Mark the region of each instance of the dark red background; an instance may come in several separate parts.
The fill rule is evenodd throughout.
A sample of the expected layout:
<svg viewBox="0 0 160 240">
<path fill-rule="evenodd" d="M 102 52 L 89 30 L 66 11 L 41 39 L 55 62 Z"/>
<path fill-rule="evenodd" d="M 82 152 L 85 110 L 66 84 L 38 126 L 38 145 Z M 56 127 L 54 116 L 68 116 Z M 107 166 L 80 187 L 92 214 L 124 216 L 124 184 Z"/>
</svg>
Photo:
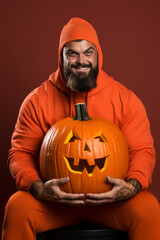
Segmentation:
<svg viewBox="0 0 160 240">
<path fill-rule="evenodd" d="M 0 63 L 0 69 L 1 92 L 0 96 L 1 124 L 0 184 L 1 182 L 0 207 L 0 225 L 2 222 L 4 211 L 4 207 L 10 195 L 16 191 L 15 184 L 8 170 L 7 163 L 7 156 L 10 145 L 10 139 L 21 103 L 27 94 L 34 88 L 40 85 L 43 81 L 47 79 L 49 74 L 57 69 L 57 51 L 60 32 L 64 24 L 72 17 L 81 17 L 91 22 L 97 31 L 102 48 L 104 57 L 104 62 L 103 67 L 106 72 L 135 92 L 145 105 L 151 125 L 152 133 L 155 141 L 155 145 L 157 153 L 157 161 L 153 176 L 153 182 L 149 190 L 160 200 L 159 192 L 160 173 L 160 164 L 159 160 L 160 154 L 159 144 L 160 132 L 159 124 L 160 120 L 159 106 L 160 104 L 160 82 L 159 78 L 160 74 L 159 60 L 160 52 L 160 33 L 159 29 L 160 23 L 160 0 L 120 0 L 83 0 L 79 1 L 71 0 L 14 0 L 0 0 L 0 24 L 1 28 L 0 35 L 0 52 L 1 56 Z"/>
</svg>

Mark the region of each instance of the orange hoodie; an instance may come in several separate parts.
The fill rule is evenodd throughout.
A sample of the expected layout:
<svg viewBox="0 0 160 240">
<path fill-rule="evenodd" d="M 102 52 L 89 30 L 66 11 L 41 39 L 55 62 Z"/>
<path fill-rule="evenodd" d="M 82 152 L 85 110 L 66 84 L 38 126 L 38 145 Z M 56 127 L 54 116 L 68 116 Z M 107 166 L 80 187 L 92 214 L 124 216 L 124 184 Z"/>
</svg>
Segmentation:
<svg viewBox="0 0 160 240">
<path fill-rule="evenodd" d="M 29 94 L 22 104 L 12 138 L 12 147 L 9 152 L 9 167 L 12 174 L 16 181 L 17 188 L 28 190 L 33 182 L 40 179 L 38 164 L 40 146 L 45 134 L 54 123 L 66 117 L 75 115 L 74 104 L 78 102 L 86 102 L 88 110 L 90 116 L 95 116 L 108 119 L 119 126 L 126 138 L 128 144 L 130 156 L 129 171 L 128 169 L 127 179 L 132 178 L 136 178 L 141 184 L 143 189 L 147 188 L 151 182 L 151 177 L 155 162 L 155 153 L 148 119 L 143 105 L 133 92 L 129 90 L 109 76 L 102 70 L 102 53 L 96 32 L 90 24 L 84 20 L 79 18 L 73 18 L 64 27 L 61 34 L 59 48 L 59 60 L 58 69 L 55 73 L 51 74 L 48 80 Z M 90 41 L 96 46 L 98 53 L 99 72 L 97 78 L 97 87 L 86 93 L 79 93 L 71 91 L 65 84 L 63 73 L 61 54 L 64 44 L 75 39 L 82 39 Z"/>
</svg>

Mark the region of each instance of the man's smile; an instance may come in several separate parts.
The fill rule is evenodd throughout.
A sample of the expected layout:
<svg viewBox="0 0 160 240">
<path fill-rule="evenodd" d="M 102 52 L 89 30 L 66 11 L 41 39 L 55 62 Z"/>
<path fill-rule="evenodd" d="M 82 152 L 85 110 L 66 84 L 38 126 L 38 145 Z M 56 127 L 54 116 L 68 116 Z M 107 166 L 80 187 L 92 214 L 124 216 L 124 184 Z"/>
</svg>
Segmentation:
<svg viewBox="0 0 160 240">
<path fill-rule="evenodd" d="M 84 72 L 89 71 L 87 70 L 91 68 L 89 67 L 81 67 L 81 66 L 77 68 L 71 68 L 73 69 L 77 72 Z"/>
<path fill-rule="evenodd" d="M 91 64 L 73 64 L 72 63 L 71 68 L 77 72 L 85 72 L 89 70 L 92 66 Z"/>
</svg>

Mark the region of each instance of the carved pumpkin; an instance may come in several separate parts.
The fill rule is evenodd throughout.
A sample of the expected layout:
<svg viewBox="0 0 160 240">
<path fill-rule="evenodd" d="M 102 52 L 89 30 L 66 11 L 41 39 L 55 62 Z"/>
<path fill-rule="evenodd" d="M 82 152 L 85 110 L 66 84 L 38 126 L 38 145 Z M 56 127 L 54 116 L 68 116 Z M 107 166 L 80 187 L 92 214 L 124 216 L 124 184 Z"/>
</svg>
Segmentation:
<svg viewBox="0 0 160 240">
<path fill-rule="evenodd" d="M 117 178 L 125 179 L 127 173 L 129 160 L 127 144 L 123 135 L 119 128 L 114 124 L 107 120 L 95 117 L 91 118 L 88 116 L 87 109 L 85 104 L 76 104 L 76 118 L 74 119 L 70 117 L 64 119 L 58 122 L 49 129 L 43 141 L 40 152 L 40 168 L 42 179 L 45 181 L 56 178 L 69 177 L 70 181 L 66 184 L 62 185 L 61 188 L 63 191 L 77 193 L 97 193 L 109 191 L 111 189 L 111 185 L 106 182 L 106 176 Z"/>
</svg>

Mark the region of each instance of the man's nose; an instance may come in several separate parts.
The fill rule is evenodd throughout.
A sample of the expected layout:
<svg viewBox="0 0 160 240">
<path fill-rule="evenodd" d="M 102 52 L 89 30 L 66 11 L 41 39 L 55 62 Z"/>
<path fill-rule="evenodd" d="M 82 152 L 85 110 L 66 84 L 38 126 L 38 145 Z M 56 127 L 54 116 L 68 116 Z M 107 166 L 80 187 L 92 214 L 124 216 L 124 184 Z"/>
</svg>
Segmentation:
<svg viewBox="0 0 160 240">
<path fill-rule="evenodd" d="M 82 64 L 85 62 L 85 56 L 83 54 L 79 54 L 77 57 L 77 62 L 76 60 L 77 63 Z"/>
</svg>

